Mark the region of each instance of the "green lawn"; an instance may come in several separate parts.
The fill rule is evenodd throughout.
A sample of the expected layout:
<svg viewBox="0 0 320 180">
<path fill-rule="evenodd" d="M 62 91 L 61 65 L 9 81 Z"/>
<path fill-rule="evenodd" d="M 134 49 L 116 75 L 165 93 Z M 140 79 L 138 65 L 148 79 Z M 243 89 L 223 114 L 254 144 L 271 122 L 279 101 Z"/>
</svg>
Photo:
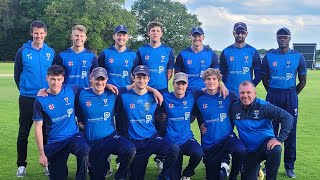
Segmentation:
<svg viewBox="0 0 320 180">
<path fill-rule="evenodd" d="M 300 111 L 298 126 L 298 137 L 297 142 L 298 146 L 296 167 L 297 179 L 309 180 L 318 179 L 317 175 L 318 171 L 318 162 L 320 162 L 320 158 L 319 154 L 320 150 L 320 136 L 317 135 L 320 129 L 319 116 L 319 108 L 320 96 L 319 92 L 320 86 L 320 71 L 308 71 L 308 82 L 306 87 L 303 92 L 299 95 L 300 106 L 299 113 Z M 16 142 L 18 127 L 18 91 L 14 82 L 13 77 L 0 77 L 0 98 L 2 102 L 0 106 L 0 123 L 2 124 L 0 132 L 0 155 L 0 180 L 16 179 Z M 43 174 L 42 168 L 38 163 L 38 155 L 34 137 L 34 131 L 32 128 L 29 140 L 28 153 L 28 162 L 27 175 L 26 179 L 34 180 L 47 179 Z M 157 171 L 152 159 L 150 157 L 150 162 L 148 166 L 146 177 L 147 180 L 157 179 L 156 177 Z M 13 63 L 0 63 L 0 74 L 13 74 Z M 201 162 L 196 171 L 196 175 L 191 178 L 194 180 L 200 180 L 205 179 L 204 166 Z M 75 160 L 74 156 L 70 156 L 69 165 L 69 179 L 74 179 L 75 169 Z M 265 95 L 265 92 L 261 84 L 257 88 L 259 97 L 264 99 Z M 279 171 L 278 179 L 283 180 L 285 179 L 283 163 Z M 199 131 L 195 122 L 192 126 L 195 135 L 199 140 Z M 113 169 L 115 169 L 114 159 L 113 161 Z"/>
</svg>

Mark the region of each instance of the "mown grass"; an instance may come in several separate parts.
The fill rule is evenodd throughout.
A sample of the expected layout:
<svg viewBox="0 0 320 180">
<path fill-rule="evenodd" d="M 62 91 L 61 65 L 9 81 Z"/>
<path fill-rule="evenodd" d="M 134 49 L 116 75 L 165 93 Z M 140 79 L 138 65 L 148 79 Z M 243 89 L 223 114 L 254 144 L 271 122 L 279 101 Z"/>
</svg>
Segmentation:
<svg viewBox="0 0 320 180">
<path fill-rule="evenodd" d="M 318 165 L 320 158 L 319 154 L 320 150 L 320 137 L 318 134 L 320 130 L 319 116 L 320 114 L 319 108 L 320 96 L 319 92 L 320 86 L 320 71 L 308 71 L 308 80 L 307 85 L 303 91 L 299 96 L 299 114 L 298 127 L 297 150 L 297 156 L 296 169 L 297 179 L 311 180 L 320 179 L 317 175 L 319 170 Z M 0 131 L 0 179 L 2 180 L 17 179 L 15 175 L 17 170 L 16 163 L 16 141 L 18 129 L 18 91 L 14 82 L 13 77 L 0 77 L 0 98 L 1 102 L 0 107 L 0 122 L 1 126 Z M 48 179 L 43 174 L 42 168 L 38 163 L 38 153 L 34 138 L 34 130 L 32 129 L 30 133 L 28 152 L 28 159 L 27 176 L 25 179 L 35 180 Z M 153 158 L 150 158 L 145 179 L 150 180 L 157 179 L 157 175 L 158 173 Z M 13 63 L 0 63 L 0 74 L 13 74 Z M 196 175 L 191 178 L 194 180 L 200 180 L 205 179 L 204 165 L 201 163 L 196 170 Z M 71 155 L 69 159 L 69 180 L 74 179 L 75 169 L 75 157 Z M 261 83 L 257 88 L 258 96 L 264 99 L 266 93 Z M 282 180 L 287 179 L 284 173 L 283 162 L 279 171 L 278 179 Z M 192 128 L 197 139 L 199 139 L 199 131 L 196 123 L 192 123 Z M 113 170 L 116 167 L 113 158 L 112 162 Z M 188 159 L 185 156 L 185 165 Z"/>
</svg>

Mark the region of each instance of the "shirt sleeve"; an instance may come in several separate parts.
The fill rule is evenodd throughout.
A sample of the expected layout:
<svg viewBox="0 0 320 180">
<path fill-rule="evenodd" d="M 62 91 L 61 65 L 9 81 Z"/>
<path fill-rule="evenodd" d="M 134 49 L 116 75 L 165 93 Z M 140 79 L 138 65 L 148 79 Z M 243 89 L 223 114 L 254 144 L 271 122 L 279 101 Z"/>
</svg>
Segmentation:
<svg viewBox="0 0 320 180">
<path fill-rule="evenodd" d="M 274 105 L 267 102 L 267 104 L 265 104 L 264 109 L 265 115 L 270 119 L 274 121 L 281 122 L 281 127 L 279 135 L 277 138 L 280 142 L 284 142 L 287 138 L 293 126 L 293 117 L 286 111 Z"/>
<path fill-rule="evenodd" d="M 43 121 L 43 116 L 44 112 L 41 104 L 38 100 L 37 98 L 34 102 L 34 103 L 33 118 L 32 116 L 33 121 Z"/>
<path fill-rule="evenodd" d="M 307 74 L 306 62 L 304 56 L 301 54 L 300 53 L 299 65 L 297 70 L 299 75 L 303 75 Z"/>
<path fill-rule="evenodd" d="M 93 55 L 92 60 L 92 65 L 90 69 L 90 73 L 91 73 L 93 69 L 99 66 L 98 61 L 95 55 Z"/>
<path fill-rule="evenodd" d="M 212 68 L 219 69 L 219 64 L 217 55 L 213 50 L 212 52 L 212 61 L 210 67 Z"/>
<path fill-rule="evenodd" d="M 253 82 L 255 86 L 257 86 L 261 80 L 262 79 L 261 72 L 261 60 L 259 52 L 256 49 L 253 57 L 253 61 L 254 77 Z"/>
<path fill-rule="evenodd" d="M 182 72 L 183 72 L 184 67 L 183 66 L 183 58 L 181 52 L 180 52 L 177 57 L 174 65 L 175 67 L 175 71 Z"/>
<path fill-rule="evenodd" d="M 262 68 L 261 73 L 262 77 L 269 77 L 269 70 L 268 59 L 268 55 L 269 54 L 265 55 L 262 61 L 262 67 L 261 70 Z"/>
<path fill-rule="evenodd" d="M 101 67 L 106 68 L 105 61 L 105 51 L 103 51 L 99 54 L 98 59 L 98 63 L 99 67 Z"/>
<path fill-rule="evenodd" d="M 23 48 L 20 48 L 17 52 L 15 57 L 14 66 L 14 77 L 17 88 L 20 90 L 19 84 L 20 82 L 20 77 L 23 69 L 22 60 L 22 54 Z"/>
<path fill-rule="evenodd" d="M 220 71 L 222 75 L 222 80 L 225 84 L 226 83 L 227 77 L 228 68 L 226 59 L 224 51 L 223 50 L 220 56 Z"/>
<path fill-rule="evenodd" d="M 175 58 L 173 50 L 170 50 L 169 57 L 168 66 L 167 64 L 167 69 L 173 69 L 174 67 L 174 60 Z"/>
<path fill-rule="evenodd" d="M 80 98 L 81 92 L 80 92 L 76 95 L 75 100 L 75 113 L 77 117 L 77 121 L 80 122 L 82 122 L 83 124 L 85 117 L 80 105 Z"/>
</svg>

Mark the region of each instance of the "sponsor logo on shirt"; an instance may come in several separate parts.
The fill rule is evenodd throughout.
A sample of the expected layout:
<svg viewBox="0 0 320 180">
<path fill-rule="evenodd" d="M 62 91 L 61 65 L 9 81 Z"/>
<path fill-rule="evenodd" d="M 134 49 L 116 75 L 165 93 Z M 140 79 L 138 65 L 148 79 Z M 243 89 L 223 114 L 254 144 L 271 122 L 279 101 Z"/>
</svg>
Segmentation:
<svg viewBox="0 0 320 180">
<path fill-rule="evenodd" d="M 222 101 L 218 101 L 219 107 L 219 108 L 223 108 L 224 106 L 223 107 L 223 102 Z"/>
<path fill-rule="evenodd" d="M 152 119 L 152 115 L 146 115 L 146 123 L 149 123 Z"/>
<path fill-rule="evenodd" d="M 183 104 L 186 108 L 187 105 L 187 101 L 183 101 Z"/>
<path fill-rule="evenodd" d="M 163 66 L 159 66 L 159 73 L 162 73 L 164 71 L 164 67 Z"/>
<path fill-rule="evenodd" d="M 236 115 L 236 119 L 240 119 L 240 117 L 241 113 L 237 113 Z"/>
<path fill-rule="evenodd" d="M 247 67 L 243 67 L 243 74 L 245 74 L 249 72 L 249 68 Z"/>
<path fill-rule="evenodd" d="M 185 112 L 185 120 L 188 120 L 190 116 L 190 112 Z"/>
<path fill-rule="evenodd" d="M 149 102 L 145 102 L 144 105 L 145 111 L 149 111 L 150 109 L 150 103 Z"/>
<path fill-rule="evenodd" d="M 291 62 L 292 61 L 286 61 L 287 68 L 290 68 Z"/>
<path fill-rule="evenodd" d="M 85 68 L 86 65 L 87 60 L 86 62 L 86 60 L 82 60 L 83 65 Z"/>
<path fill-rule="evenodd" d="M 104 112 L 104 121 L 106 121 L 110 116 L 110 112 Z"/>
<path fill-rule="evenodd" d="M 201 67 L 204 67 L 205 61 L 206 60 L 201 60 Z"/>
<path fill-rule="evenodd" d="M 67 117 L 70 117 L 73 112 L 73 108 L 69 108 L 68 110 L 67 108 Z"/>
<path fill-rule="evenodd" d="M 227 116 L 226 113 L 220 113 L 220 120 L 222 123 Z"/>
<path fill-rule="evenodd" d="M 290 80 L 293 76 L 292 73 L 286 73 L 286 80 Z"/>
<path fill-rule="evenodd" d="M 128 60 L 124 60 L 125 66 L 128 66 L 128 62 L 130 62 Z"/>
<path fill-rule="evenodd" d="M 123 71 L 122 78 L 126 78 L 124 77 L 128 76 L 129 72 L 128 74 L 128 71 Z"/>
<path fill-rule="evenodd" d="M 87 71 L 82 71 L 81 76 L 82 80 L 83 79 L 86 77 L 87 77 Z"/>
<path fill-rule="evenodd" d="M 245 63 L 249 63 L 248 62 L 249 57 L 248 56 L 244 56 L 245 62 Z"/>
</svg>

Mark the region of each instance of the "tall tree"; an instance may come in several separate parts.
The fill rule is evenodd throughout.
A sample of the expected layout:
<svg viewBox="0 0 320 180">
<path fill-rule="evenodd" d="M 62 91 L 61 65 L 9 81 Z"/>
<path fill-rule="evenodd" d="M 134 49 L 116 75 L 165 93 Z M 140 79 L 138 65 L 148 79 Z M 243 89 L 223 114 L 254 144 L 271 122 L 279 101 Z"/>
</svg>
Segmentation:
<svg viewBox="0 0 320 180">
<path fill-rule="evenodd" d="M 70 46 L 70 35 L 72 27 L 77 24 L 83 24 L 88 30 L 88 41 L 86 44 L 87 47 L 95 49 L 99 52 L 113 43 L 112 35 L 114 27 L 120 24 L 126 25 L 130 29 L 130 33 L 136 34 L 136 21 L 134 16 L 124 8 L 124 0 L 76 0 L 55 0 L 45 9 L 46 21 L 49 27 L 48 40 L 58 53 Z"/>
<path fill-rule="evenodd" d="M 198 19 L 196 15 L 189 13 L 187 7 L 179 2 L 175 2 L 171 0 L 139 0 L 133 3 L 131 12 L 137 17 L 138 21 L 138 36 L 135 36 L 135 40 L 137 45 L 141 45 L 141 41 L 148 42 L 147 29 L 147 24 L 152 21 L 158 21 L 164 24 L 165 29 L 164 34 L 162 41 L 171 47 L 177 52 L 178 52 L 190 44 L 190 32 L 192 27 L 196 26 L 200 26 L 202 23 Z"/>
</svg>

